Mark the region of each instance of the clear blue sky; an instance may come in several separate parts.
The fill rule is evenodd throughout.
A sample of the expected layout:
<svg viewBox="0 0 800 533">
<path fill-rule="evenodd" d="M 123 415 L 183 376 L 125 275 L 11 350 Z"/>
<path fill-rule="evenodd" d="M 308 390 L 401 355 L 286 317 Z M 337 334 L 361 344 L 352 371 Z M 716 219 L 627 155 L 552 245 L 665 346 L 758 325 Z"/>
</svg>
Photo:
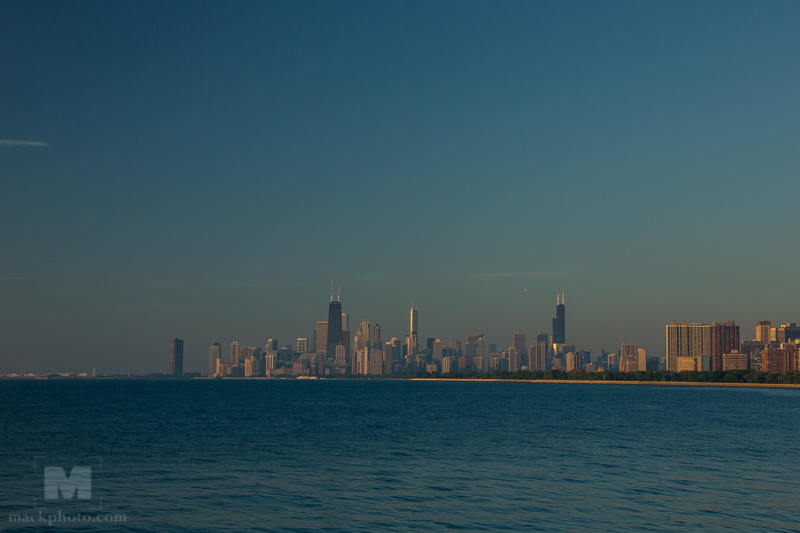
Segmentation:
<svg viewBox="0 0 800 533">
<path fill-rule="evenodd" d="M 664 325 L 673 319 L 703 322 L 733 319 L 751 339 L 758 319 L 799 322 L 797 277 L 800 249 L 797 244 L 800 149 L 800 2 L 781 2 L 192 2 L 0 2 L 0 372 L 83 371 L 144 373 L 166 368 L 171 337 L 185 338 L 186 371 L 204 371 L 210 343 L 261 345 L 274 336 L 283 344 L 310 335 L 317 320 L 326 320 L 331 277 L 341 286 L 343 307 L 353 322 L 367 317 L 389 337 L 406 335 L 411 298 L 419 310 L 420 336 L 463 341 L 467 333 L 481 333 L 505 348 L 516 330 L 531 335 L 551 327 L 557 291 L 566 292 L 568 341 L 583 349 L 612 350 L 631 340 L 659 357 L 664 351 Z"/>
</svg>

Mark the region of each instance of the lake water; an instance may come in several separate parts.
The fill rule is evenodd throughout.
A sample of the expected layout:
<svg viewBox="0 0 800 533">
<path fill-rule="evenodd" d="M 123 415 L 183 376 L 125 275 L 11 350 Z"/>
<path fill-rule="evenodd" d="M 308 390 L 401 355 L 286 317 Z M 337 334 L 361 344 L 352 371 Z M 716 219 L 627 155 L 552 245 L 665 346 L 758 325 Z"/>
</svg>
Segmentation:
<svg viewBox="0 0 800 533">
<path fill-rule="evenodd" d="M 58 523 L 52 529 L 143 531 L 608 531 L 800 531 L 800 427 L 800 390 L 553 384 L 315 380 L 101 380 L 0 381 L 0 529 L 28 531 L 41 526 L 9 521 L 11 516 L 60 510 L 95 515 L 113 513 L 125 516 L 125 523 L 103 524 Z M 65 467 L 92 464 L 91 500 L 44 500 L 44 464 Z"/>
</svg>

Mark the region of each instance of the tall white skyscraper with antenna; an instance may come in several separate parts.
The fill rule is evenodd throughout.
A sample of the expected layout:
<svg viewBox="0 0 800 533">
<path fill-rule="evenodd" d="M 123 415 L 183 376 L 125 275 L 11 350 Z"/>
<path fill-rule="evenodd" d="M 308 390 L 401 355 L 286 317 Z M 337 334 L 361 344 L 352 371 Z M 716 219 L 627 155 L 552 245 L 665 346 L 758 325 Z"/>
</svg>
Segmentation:
<svg viewBox="0 0 800 533">
<path fill-rule="evenodd" d="M 418 352 L 418 311 L 413 306 L 413 299 L 412 302 L 412 306 L 410 312 L 410 333 L 408 339 L 408 345 L 407 350 L 409 363 L 413 363 Z"/>
</svg>

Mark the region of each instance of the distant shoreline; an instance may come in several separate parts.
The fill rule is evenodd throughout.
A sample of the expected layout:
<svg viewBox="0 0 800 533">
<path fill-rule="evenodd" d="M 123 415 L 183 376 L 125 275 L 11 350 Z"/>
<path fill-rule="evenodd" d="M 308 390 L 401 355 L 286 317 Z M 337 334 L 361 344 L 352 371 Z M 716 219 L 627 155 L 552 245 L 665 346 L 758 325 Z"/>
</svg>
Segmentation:
<svg viewBox="0 0 800 533">
<path fill-rule="evenodd" d="M 748 388 L 777 388 L 800 389 L 800 384 L 749 383 L 700 382 L 664 381 L 627 381 L 583 380 L 530 380 L 508 379 L 471 379 L 455 378 L 451 379 L 445 378 L 411 378 L 410 381 L 433 381 L 482 382 L 498 382 L 560 384 L 617 385 L 673 386 L 727 387 Z"/>
<path fill-rule="evenodd" d="M 252 382 L 257 381 L 371 381 L 414 381 L 447 382 L 485 382 L 510 383 L 553 384 L 588 385 L 624 385 L 669 386 L 718 387 L 800 389 L 800 384 L 770 383 L 739 383 L 717 382 L 663 381 L 588 380 L 543 379 L 539 380 L 483 378 L 410 378 L 396 377 L 385 379 L 378 379 L 367 376 L 342 380 L 328 377 L 299 378 L 295 377 L 262 377 L 209 378 L 204 376 L 182 377 L 104 376 L 0 376 L 0 381 L 7 381 L 90 380 L 131 380 L 144 381 L 155 380 L 162 381 L 211 380 Z"/>
</svg>

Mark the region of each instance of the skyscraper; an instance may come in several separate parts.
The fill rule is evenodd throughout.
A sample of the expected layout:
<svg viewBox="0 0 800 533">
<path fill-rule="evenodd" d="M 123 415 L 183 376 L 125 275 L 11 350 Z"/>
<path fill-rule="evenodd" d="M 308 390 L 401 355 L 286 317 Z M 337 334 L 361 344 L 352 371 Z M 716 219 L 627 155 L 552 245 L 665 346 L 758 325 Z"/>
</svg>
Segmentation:
<svg viewBox="0 0 800 533">
<path fill-rule="evenodd" d="M 380 325 L 376 323 L 373 329 L 373 348 L 377 350 L 382 350 L 383 346 L 381 342 L 380 331 Z"/>
<path fill-rule="evenodd" d="M 527 353 L 526 346 L 525 333 L 514 333 L 512 343 L 516 351 L 519 361 L 521 367 L 524 363 L 523 359 L 525 354 Z"/>
<path fill-rule="evenodd" d="M 176 338 L 170 341 L 170 374 L 174 376 L 179 376 L 183 374 L 183 340 Z"/>
<path fill-rule="evenodd" d="M 797 327 L 796 323 L 788 323 L 777 328 L 776 341 L 782 343 L 788 343 L 799 338 L 800 338 L 800 328 Z"/>
<path fill-rule="evenodd" d="M 486 370 L 485 366 L 489 360 L 485 351 L 485 338 L 483 334 L 467 334 L 465 349 L 465 355 L 474 359 L 473 365 L 474 369 L 482 372 Z"/>
<path fill-rule="evenodd" d="M 639 362 L 638 349 L 636 344 L 631 342 L 626 342 L 621 345 L 620 354 L 620 359 L 619 368 L 620 372 L 634 372 L 639 370 Z"/>
<path fill-rule="evenodd" d="M 393 349 L 392 342 L 385 342 L 383 349 L 383 374 L 392 374 L 394 366 L 393 357 Z"/>
<path fill-rule="evenodd" d="M 211 345 L 209 350 L 208 371 L 208 376 L 212 377 L 216 374 L 217 368 L 217 362 L 221 355 L 221 346 L 218 342 Z"/>
<path fill-rule="evenodd" d="M 552 344 L 565 344 L 565 307 L 563 294 L 558 294 L 557 299 L 556 318 L 553 319 L 553 323 Z"/>
<path fill-rule="evenodd" d="M 443 346 L 441 339 L 434 339 L 432 350 L 432 360 L 438 363 L 440 362 L 443 356 L 442 350 Z"/>
<path fill-rule="evenodd" d="M 316 324 L 316 333 L 315 337 L 316 341 L 316 353 L 320 353 L 327 354 L 327 337 L 328 321 L 318 321 Z"/>
<path fill-rule="evenodd" d="M 335 365 L 341 368 L 345 368 L 347 365 L 345 350 L 345 345 L 340 345 L 336 347 Z"/>
<path fill-rule="evenodd" d="M 369 365 L 370 347 L 370 320 L 364 319 L 361 324 L 361 328 L 357 335 L 359 339 L 359 348 L 357 354 L 357 373 L 359 374 L 366 375 L 370 373 Z"/>
<path fill-rule="evenodd" d="M 770 341 L 771 322 L 768 320 L 765 321 L 758 321 L 756 329 L 756 341 L 765 343 Z"/>
<path fill-rule="evenodd" d="M 239 354 L 240 356 L 239 343 L 235 341 L 230 344 L 230 355 L 229 364 L 239 364 Z"/>
<path fill-rule="evenodd" d="M 520 365 L 519 356 L 515 347 L 511 346 L 508 350 L 509 350 L 509 371 L 514 372 L 520 369 Z"/>
<path fill-rule="evenodd" d="M 368 373 L 372 375 L 382 375 L 384 367 L 383 360 L 383 350 L 380 348 L 376 348 L 374 344 L 373 347 L 369 349 L 368 360 L 368 366 L 369 370 Z"/>
<path fill-rule="evenodd" d="M 327 359 L 334 359 L 336 354 L 336 346 L 342 345 L 342 318 L 341 303 L 338 301 L 330 301 L 326 337 L 327 340 L 325 353 Z"/>
<path fill-rule="evenodd" d="M 740 348 L 739 337 L 739 327 L 734 325 L 734 321 L 728 321 L 724 322 L 712 322 L 712 370 L 723 370 L 723 354 L 739 352 Z"/>
<path fill-rule="evenodd" d="M 410 311 L 410 334 L 408 338 L 408 350 L 407 355 L 409 363 L 413 363 L 418 351 L 418 334 L 417 330 L 418 324 L 418 312 L 414 308 L 412 302 L 412 307 Z"/>
<path fill-rule="evenodd" d="M 351 332 L 347 329 L 343 329 L 342 334 L 342 344 L 344 347 L 345 358 L 348 364 L 352 364 L 351 361 Z"/>
<path fill-rule="evenodd" d="M 306 338 L 297 338 L 297 342 L 296 347 L 298 353 L 302 354 L 306 354 L 308 351 L 308 339 Z"/>
<path fill-rule="evenodd" d="M 529 346 L 529 363 L 528 361 L 529 370 L 534 371 L 546 371 L 546 365 L 547 343 L 546 334 L 538 335 L 537 339 L 543 335 L 546 337 Z"/>
<path fill-rule="evenodd" d="M 697 358 L 702 364 L 704 370 L 709 370 L 711 366 L 712 348 L 712 341 L 711 326 L 707 324 L 694 323 L 690 324 L 683 320 L 680 324 L 673 320 L 672 324 L 666 326 L 666 348 L 667 370 L 673 372 L 677 372 L 678 357 L 686 357 Z"/>
</svg>

